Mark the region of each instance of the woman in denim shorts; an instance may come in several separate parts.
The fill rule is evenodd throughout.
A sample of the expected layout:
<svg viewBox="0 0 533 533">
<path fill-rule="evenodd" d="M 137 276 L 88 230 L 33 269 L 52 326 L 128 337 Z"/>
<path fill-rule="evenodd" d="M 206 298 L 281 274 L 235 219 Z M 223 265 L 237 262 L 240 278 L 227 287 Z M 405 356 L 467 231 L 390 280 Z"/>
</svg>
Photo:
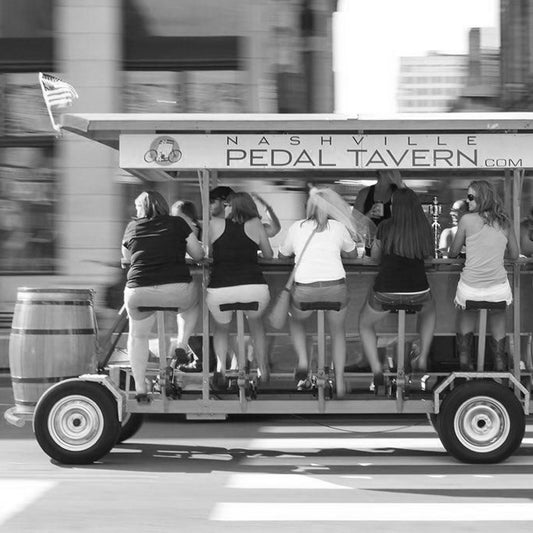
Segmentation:
<svg viewBox="0 0 533 533">
<path fill-rule="evenodd" d="M 298 357 L 296 376 L 300 386 L 305 383 L 308 375 L 308 359 L 305 329 L 305 321 L 313 312 L 301 310 L 301 303 L 323 301 L 340 303 L 340 310 L 326 310 L 326 317 L 332 340 L 332 352 L 335 369 L 336 394 L 339 398 L 345 395 L 345 387 L 343 374 L 346 356 L 345 321 L 348 300 L 346 283 L 342 257 L 358 257 L 355 243 L 356 231 L 350 214 L 352 210 L 337 193 L 330 189 L 311 189 L 307 207 L 307 219 L 297 221 L 289 228 L 286 238 L 279 251 L 279 258 L 295 256 L 295 263 L 302 257 L 295 274 L 295 281 L 291 295 L 290 322 L 291 339 Z M 302 254 L 303 249 L 310 235 L 313 235 L 308 246 Z"/>
<path fill-rule="evenodd" d="M 364 353 L 374 373 L 374 381 L 376 385 L 383 383 L 383 371 L 378 356 L 376 326 L 390 311 L 384 309 L 384 304 L 397 303 L 422 304 L 422 308 L 418 316 L 418 329 L 421 341 L 420 353 L 411 363 L 411 368 L 421 371 L 427 371 L 429 351 L 433 337 L 435 325 L 435 308 L 424 267 L 424 259 L 432 256 L 434 250 L 431 228 L 416 194 L 409 188 L 395 190 L 392 196 L 392 216 L 378 226 L 376 237 L 372 247 L 372 258 L 380 263 L 379 271 L 373 286 L 370 290 L 359 317 L 359 330 Z"/>
</svg>

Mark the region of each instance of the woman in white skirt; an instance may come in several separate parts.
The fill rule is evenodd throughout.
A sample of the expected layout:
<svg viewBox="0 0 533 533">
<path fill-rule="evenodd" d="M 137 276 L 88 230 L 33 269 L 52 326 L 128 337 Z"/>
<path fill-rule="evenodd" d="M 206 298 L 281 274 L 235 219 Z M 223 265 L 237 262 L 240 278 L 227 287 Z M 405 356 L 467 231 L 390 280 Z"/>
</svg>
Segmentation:
<svg viewBox="0 0 533 533">
<path fill-rule="evenodd" d="M 502 201 L 489 182 L 482 180 L 470 182 L 467 195 L 468 212 L 461 217 L 455 237 L 450 249 L 449 258 L 458 257 L 464 244 L 466 248 L 466 261 L 456 290 L 455 303 L 459 310 L 457 340 L 457 348 L 461 370 L 473 371 L 472 357 L 473 333 L 477 318 L 477 311 L 465 309 L 467 300 L 496 302 L 505 300 L 508 306 L 512 303 L 512 292 L 504 265 L 504 256 L 515 260 L 520 255 L 516 237 L 509 217 L 504 209 Z M 503 371 L 507 369 L 506 348 L 506 309 L 489 310 L 488 320 L 490 333 L 489 345 L 494 357 L 494 370 Z"/>
</svg>

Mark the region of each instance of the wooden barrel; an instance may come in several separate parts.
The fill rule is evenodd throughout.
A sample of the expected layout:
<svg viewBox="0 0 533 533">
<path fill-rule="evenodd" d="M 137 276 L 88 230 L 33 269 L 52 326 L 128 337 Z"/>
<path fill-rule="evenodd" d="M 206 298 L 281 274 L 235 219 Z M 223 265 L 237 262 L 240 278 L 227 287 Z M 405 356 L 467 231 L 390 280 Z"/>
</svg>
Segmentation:
<svg viewBox="0 0 533 533">
<path fill-rule="evenodd" d="M 94 292 L 89 289 L 49 289 L 19 288 L 13 318 L 9 347 L 9 360 L 16 412 L 22 414 L 32 413 L 39 398 L 51 385 L 65 379 L 96 371 L 96 321 L 93 302 Z"/>
</svg>

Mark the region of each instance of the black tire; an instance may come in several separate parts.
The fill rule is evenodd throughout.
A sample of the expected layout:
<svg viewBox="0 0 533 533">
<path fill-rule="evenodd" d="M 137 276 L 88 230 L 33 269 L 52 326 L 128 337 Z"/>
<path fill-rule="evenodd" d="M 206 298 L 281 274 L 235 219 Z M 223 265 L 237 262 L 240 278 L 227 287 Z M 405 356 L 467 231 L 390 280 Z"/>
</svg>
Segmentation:
<svg viewBox="0 0 533 533">
<path fill-rule="evenodd" d="M 120 431 L 116 402 L 111 393 L 103 386 L 97 383 L 81 381 L 69 381 L 58 385 L 45 394 L 38 403 L 34 416 L 34 430 L 36 438 L 43 451 L 58 462 L 66 464 L 89 464 L 105 456 L 114 446 Z"/>
<path fill-rule="evenodd" d="M 169 162 L 173 163 L 177 162 L 181 159 L 182 155 L 182 152 L 179 150 L 172 150 L 169 155 L 168 160 Z"/>
<path fill-rule="evenodd" d="M 461 461 L 468 463 L 496 463 L 504 460 L 517 450 L 521 443 L 525 430 L 525 416 L 522 406 L 512 391 L 506 387 L 492 381 L 478 380 L 461 384 L 447 395 L 441 406 L 436 428 L 443 445 L 450 454 Z"/>
<path fill-rule="evenodd" d="M 429 422 L 439 437 L 440 439 L 440 422 L 439 424 L 440 417 L 437 415 L 433 413 L 428 413 L 427 416 Z"/>
<path fill-rule="evenodd" d="M 144 420 L 144 415 L 141 413 L 126 413 L 123 421 L 122 422 L 117 441 L 117 443 L 121 443 L 127 440 L 135 435 L 142 425 Z"/>
<path fill-rule="evenodd" d="M 150 163 L 156 161 L 157 157 L 157 151 L 154 149 L 150 149 L 152 150 L 149 150 L 145 153 L 144 158 L 145 162 Z"/>
</svg>

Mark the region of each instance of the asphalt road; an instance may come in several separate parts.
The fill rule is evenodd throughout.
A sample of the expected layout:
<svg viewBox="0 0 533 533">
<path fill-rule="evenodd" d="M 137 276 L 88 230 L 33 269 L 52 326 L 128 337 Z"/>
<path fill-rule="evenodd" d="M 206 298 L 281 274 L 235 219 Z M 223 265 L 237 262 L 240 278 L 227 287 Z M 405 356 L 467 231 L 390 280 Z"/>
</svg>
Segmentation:
<svg viewBox="0 0 533 533">
<path fill-rule="evenodd" d="M 533 419 L 529 424 L 521 450 L 505 463 L 496 465 L 463 465 L 446 454 L 431 426 L 421 417 L 244 417 L 208 422 L 187 421 L 179 416 L 161 416 L 150 418 L 130 441 L 117 447 L 101 461 L 89 466 L 66 466 L 53 463 L 37 445 L 30 426 L 15 428 L 0 420 L 0 532 L 99 532 L 150 532 L 175 531 L 200 532 L 299 531 L 446 532 L 531 532 L 533 528 Z M 0 412 L 12 404 L 10 389 L 0 388 Z"/>
</svg>

